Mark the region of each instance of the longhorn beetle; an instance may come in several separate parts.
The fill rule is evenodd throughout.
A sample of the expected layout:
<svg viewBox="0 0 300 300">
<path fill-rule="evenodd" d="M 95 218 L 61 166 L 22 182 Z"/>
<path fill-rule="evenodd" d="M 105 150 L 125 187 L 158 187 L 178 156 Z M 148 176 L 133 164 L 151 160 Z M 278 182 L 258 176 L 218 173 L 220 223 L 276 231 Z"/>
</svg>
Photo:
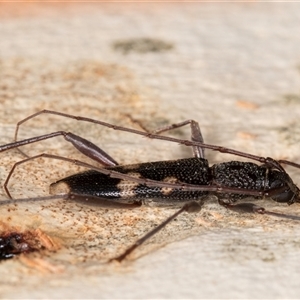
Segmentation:
<svg viewBox="0 0 300 300">
<path fill-rule="evenodd" d="M 80 161 L 60 156 L 43 153 L 23 160 L 15 163 L 8 175 L 4 184 L 4 188 L 8 196 L 12 198 L 8 189 L 9 180 L 17 166 L 40 157 L 44 157 L 66 161 L 88 168 L 89 170 L 61 179 L 51 184 L 50 189 L 52 196 L 2 201 L 3 204 L 18 201 L 58 199 L 67 199 L 110 208 L 135 208 L 141 205 L 179 207 L 177 211 L 162 223 L 138 240 L 122 254 L 111 259 L 121 262 L 135 249 L 183 212 L 196 212 L 200 211 L 206 197 L 211 194 L 216 196 L 220 205 L 238 212 L 253 212 L 283 217 L 288 217 L 286 215 L 265 210 L 264 208 L 251 203 L 235 203 L 249 197 L 256 199 L 266 198 L 291 205 L 296 202 L 300 202 L 300 191 L 281 164 L 286 164 L 300 169 L 300 165 L 286 160 L 275 160 L 269 157 L 262 157 L 219 146 L 205 144 L 198 123 L 192 119 L 161 128 L 151 133 L 115 125 L 92 119 L 49 110 L 43 110 L 27 117 L 17 124 L 15 134 L 15 141 L 0 147 L 0 152 L 59 136 L 62 136 L 83 154 L 102 164 L 103 169 Z M 20 125 L 41 114 L 50 114 L 96 124 L 113 129 L 127 132 L 147 137 L 176 143 L 191 147 L 193 152 L 193 157 L 189 158 L 167 161 L 148 162 L 132 165 L 121 165 L 99 147 L 87 140 L 70 132 L 59 131 L 18 141 L 17 138 Z M 204 155 L 204 149 L 209 149 L 242 157 L 259 162 L 261 165 L 249 162 L 230 161 L 210 166 Z M 161 133 L 187 125 L 191 127 L 191 140 L 178 139 L 160 134 Z"/>
</svg>

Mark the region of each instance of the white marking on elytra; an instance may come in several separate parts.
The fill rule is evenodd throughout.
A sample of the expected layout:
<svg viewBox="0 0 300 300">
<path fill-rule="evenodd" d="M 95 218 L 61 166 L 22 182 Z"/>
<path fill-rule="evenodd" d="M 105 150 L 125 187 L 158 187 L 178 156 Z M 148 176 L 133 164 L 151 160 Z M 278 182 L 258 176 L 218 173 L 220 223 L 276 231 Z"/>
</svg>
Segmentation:
<svg viewBox="0 0 300 300">
<path fill-rule="evenodd" d="M 120 191 L 120 197 L 134 197 L 136 196 L 135 187 L 136 189 L 139 185 L 139 183 L 128 180 L 122 180 L 117 184 L 117 187 Z M 135 178 L 142 178 L 141 174 L 137 172 L 130 172 L 125 175 L 128 175 Z"/>
<path fill-rule="evenodd" d="M 170 187 L 162 187 L 161 189 L 161 193 L 166 196 L 170 194 L 174 191 L 174 189 Z M 174 177 L 170 176 L 172 177 L 167 177 L 163 179 L 163 182 L 176 184 L 177 182 L 178 184 L 178 179 Z"/>
<path fill-rule="evenodd" d="M 54 195 L 67 194 L 71 192 L 70 188 L 68 184 L 64 182 L 57 182 L 59 183 L 54 183 L 50 185 L 50 194 Z"/>
</svg>

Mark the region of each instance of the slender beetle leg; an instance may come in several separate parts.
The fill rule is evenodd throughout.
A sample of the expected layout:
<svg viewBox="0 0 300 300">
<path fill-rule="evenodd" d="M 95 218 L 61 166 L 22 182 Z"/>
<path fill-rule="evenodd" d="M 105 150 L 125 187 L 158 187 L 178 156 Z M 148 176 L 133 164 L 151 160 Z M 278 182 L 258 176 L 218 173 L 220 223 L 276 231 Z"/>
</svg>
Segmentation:
<svg viewBox="0 0 300 300">
<path fill-rule="evenodd" d="M 150 134 L 153 134 L 158 135 L 162 133 L 188 125 L 190 126 L 191 132 L 191 141 L 193 142 L 204 143 L 204 141 L 200 128 L 199 123 L 191 119 L 169 125 L 167 125 L 152 131 L 149 131 L 140 121 L 135 119 L 130 115 L 126 114 L 126 115 L 133 123 L 137 123 L 144 131 Z M 192 146 L 194 157 L 203 158 L 205 158 L 204 152 L 204 148 L 200 146 Z"/>
<path fill-rule="evenodd" d="M 275 201 L 289 203 L 300 202 L 299 190 L 280 163 L 285 163 L 298 168 L 298 164 L 281 160 L 277 161 L 268 157 L 262 157 L 219 146 L 205 144 L 198 123 L 193 120 L 188 120 L 163 127 L 151 133 L 115 125 L 85 117 L 75 116 L 58 112 L 45 110 L 36 113 L 24 119 L 17 124 L 14 143 L 0 146 L 0 152 L 57 136 L 62 136 L 83 154 L 104 166 L 104 168 L 99 168 L 83 162 L 49 154 L 40 154 L 16 163 L 11 170 L 3 186 L 10 197 L 7 187 L 8 182 L 16 166 L 39 157 L 46 157 L 70 162 L 91 169 L 88 171 L 67 177 L 56 182 L 51 187 L 62 182 L 70 189 L 63 195 L 44 197 L 45 200 L 58 198 L 74 200 L 104 207 L 133 208 L 142 205 L 152 205 L 154 201 L 156 205 L 177 205 L 181 203 L 182 207 L 165 221 L 141 238 L 123 253 L 111 260 L 122 261 L 136 248 L 150 238 L 184 211 L 189 212 L 200 210 L 206 196 L 210 194 L 216 195 L 227 200 L 227 202 L 218 200 L 220 204 L 234 211 L 266 214 L 281 217 L 285 215 L 267 211 L 262 207 L 249 203 L 232 204 L 250 196 L 257 198 L 270 198 Z M 19 126 L 23 123 L 41 114 L 50 114 L 100 125 L 113 129 L 135 134 L 153 139 L 158 139 L 192 147 L 194 158 L 157 162 L 151 162 L 125 166 L 119 166 L 117 162 L 104 151 L 94 144 L 85 139 L 70 132 L 60 131 L 16 142 Z M 204 157 L 204 148 L 255 160 L 263 164 L 262 166 L 248 162 L 230 161 L 209 166 L 209 162 Z M 159 134 L 185 125 L 189 125 L 191 129 L 191 140 L 177 139 Z M 199 202 L 191 201 L 199 198 Z M 91 185 L 90 182 L 97 182 Z"/>
<path fill-rule="evenodd" d="M 152 132 L 153 134 L 157 134 L 182 127 L 186 125 L 190 125 L 191 131 L 191 141 L 200 143 L 204 143 L 204 141 L 199 124 L 199 123 L 193 120 L 190 119 L 185 121 L 169 125 L 158 129 Z M 203 158 L 205 158 L 204 152 L 204 148 L 200 146 L 192 146 L 194 157 Z"/>
<path fill-rule="evenodd" d="M 125 252 L 118 256 L 109 260 L 109 262 L 116 261 L 120 262 L 122 261 L 139 246 L 158 232 L 179 215 L 184 212 L 190 212 L 188 213 L 194 212 L 198 212 L 200 211 L 204 201 L 200 202 L 193 201 L 183 205 L 183 207 L 159 225 L 145 235 L 141 238 L 136 241 L 132 246 L 128 248 Z"/>
</svg>

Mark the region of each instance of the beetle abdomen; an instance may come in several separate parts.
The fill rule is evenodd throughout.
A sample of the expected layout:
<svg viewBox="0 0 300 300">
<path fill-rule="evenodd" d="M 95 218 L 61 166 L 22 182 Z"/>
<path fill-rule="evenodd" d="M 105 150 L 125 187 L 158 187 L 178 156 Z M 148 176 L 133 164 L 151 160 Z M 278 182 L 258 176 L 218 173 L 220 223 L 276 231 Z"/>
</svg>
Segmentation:
<svg viewBox="0 0 300 300">
<path fill-rule="evenodd" d="M 179 189 L 175 189 L 168 187 L 152 187 L 132 181 L 128 180 L 113 178 L 93 170 L 84 172 L 67 177 L 51 184 L 51 193 L 57 193 L 59 186 L 64 185 L 67 190 L 66 192 L 71 192 L 84 195 L 92 195 L 98 197 L 109 199 L 143 199 L 148 198 L 153 200 L 158 199 L 170 199 L 174 202 L 175 201 L 198 199 L 208 194 L 203 191 L 182 191 Z M 118 166 L 107 168 L 106 169 L 129 175 L 136 178 L 156 180 L 161 182 L 176 183 L 186 183 L 200 185 L 208 185 L 210 178 L 210 173 L 207 160 L 198 158 L 189 158 L 172 161 L 166 161 L 152 162 L 133 165 Z"/>
</svg>

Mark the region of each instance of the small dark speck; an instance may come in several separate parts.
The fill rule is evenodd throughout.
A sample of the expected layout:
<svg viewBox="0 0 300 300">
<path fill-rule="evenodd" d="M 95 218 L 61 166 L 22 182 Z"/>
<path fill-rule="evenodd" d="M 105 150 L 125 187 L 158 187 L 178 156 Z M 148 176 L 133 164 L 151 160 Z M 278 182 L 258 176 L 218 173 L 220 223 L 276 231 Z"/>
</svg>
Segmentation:
<svg viewBox="0 0 300 300">
<path fill-rule="evenodd" d="M 166 42 L 162 40 L 154 38 L 134 38 L 132 39 L 120 40 L 113 43 L 112 46 L 114 50 L 121 52 L 124 54 L 127 54 L 131 52 L 141 53 L 156 52 L 163 52 L 168 51 L 174 48 L 173 44 L 169 42 Z"/>
<path fill-rule="evenodd" d="M 285 95 L 284 96 L 284 100 L 286 104 L 299 104 L 300 98 L 300 94 L 287 94 Z"/>
</svg>

